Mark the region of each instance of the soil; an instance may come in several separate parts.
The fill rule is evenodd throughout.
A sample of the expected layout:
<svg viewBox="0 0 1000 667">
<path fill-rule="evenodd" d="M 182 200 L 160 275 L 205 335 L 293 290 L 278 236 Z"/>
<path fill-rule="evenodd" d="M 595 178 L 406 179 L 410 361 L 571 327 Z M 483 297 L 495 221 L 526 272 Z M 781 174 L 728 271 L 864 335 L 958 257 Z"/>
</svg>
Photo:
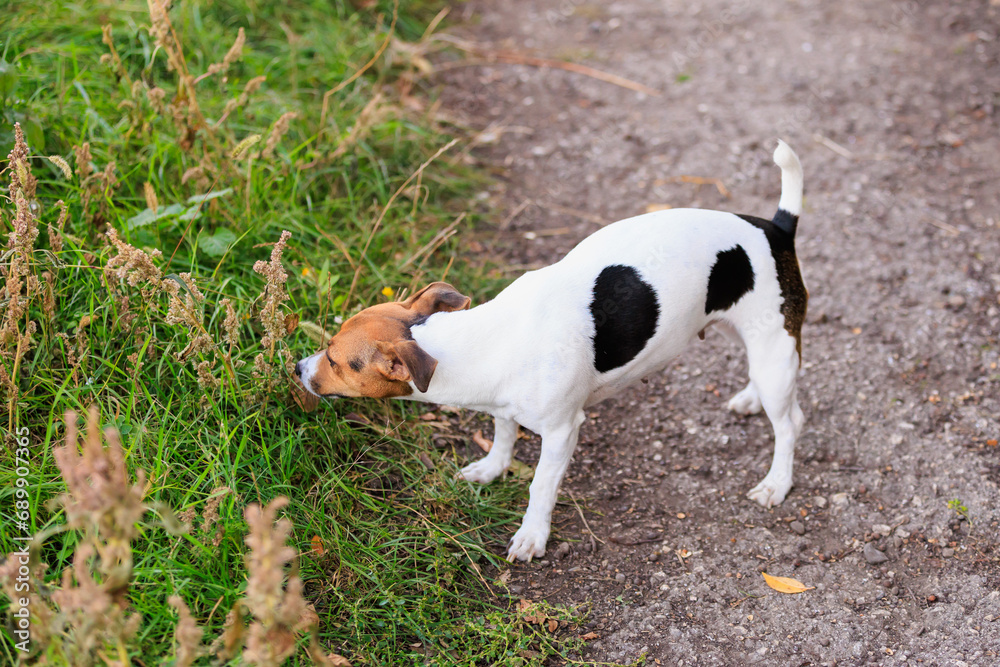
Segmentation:
<svg viewBox="0 0 1000 667">
<path fill-rule="evenodd" d="M 997 416 L 1000 412 L 1000 188 L 1000 8 L 995 0 L 944 2 L 700 1 L 473 0 L 451 33 L 487 49 L 579 62 L 661 91 L 647 94 L 561 69 L 496 62 L 465 66 L 443 59 L 437 76 L 444 112 L 480 132 L 473 158 L 494 168 L 500 183 L 486 194 L 497 210 L 491 230 L 469 234 L 469 247 L 504 257 L 512 278 L 523 270 L 551 263 L 603 224 L 660 206 L 716 208 L 771 218 L 781 183 L 770 154 L 778 136 L 795 148 L 805 168 L 806 202 L 796 241 L 810 294 L 799 394 L 807 421 L 796 452 L 795 485 L 783 504 L 768 511 L 744 497 L 769 468 L 774 436 L 766 416 L 742 417 L 726 411 L 724 401 L 746 383 L 743 353 L 712 332 L 664 373 L 591 410 L 561 495 L 545 559 L 510 567 L 510 595 L 577 607 L 589 615 L 577 633 L 595 633 L 579 660 L 673 665 L 1000 664 L 1000 452 Z M 760 572 L 796 578 L 813 589 L 793 596 L 766 587 Z M 535 464 L 540 441 L 528 433 L 518 447 L 518 459 Z M 685 175 L 719 180 L 724 188 L 680 180 Z"/>
</svg>

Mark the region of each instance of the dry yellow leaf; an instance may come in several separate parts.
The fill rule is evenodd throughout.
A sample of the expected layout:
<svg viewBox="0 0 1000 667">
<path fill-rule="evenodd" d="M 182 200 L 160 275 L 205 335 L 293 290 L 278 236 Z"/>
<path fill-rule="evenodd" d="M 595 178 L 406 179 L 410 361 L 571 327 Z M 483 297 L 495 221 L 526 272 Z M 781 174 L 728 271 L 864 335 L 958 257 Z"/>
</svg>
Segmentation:
<svg viewBox="0 0 1000 667">
<path fill-rule="evenodd" d="M 795 594 L 816 588 L 812 586 L 807 586 L 795 579 L 786 577 L 780 577 L 772 576 L 766 573 L 761 573 L 769 587 L 782 593 L 791 594 Z"/>
</svg>

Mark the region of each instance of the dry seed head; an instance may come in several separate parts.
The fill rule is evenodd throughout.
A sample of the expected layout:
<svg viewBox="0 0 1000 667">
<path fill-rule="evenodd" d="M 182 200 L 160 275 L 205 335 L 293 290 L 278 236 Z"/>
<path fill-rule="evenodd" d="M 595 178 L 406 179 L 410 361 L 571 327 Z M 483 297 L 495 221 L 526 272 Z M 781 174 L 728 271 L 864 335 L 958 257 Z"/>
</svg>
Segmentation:
<svg viewBox="0 0 1000 667">
<path fill-rule="evenodd" d="M 85 142 L 80 146 L 74 146 L 74 155 L 76 167 L 76 173 L 81 183 L 87 180 L 93 172 L 92 159 L 89 142 Z"/>
<path fill-rule="evenodd" d="M 262 509 L 255 503 L 247 507 L 245 515 L 249 528 L 245 541 L 249 548 L 247 594 L 243 601 L 255 619 L 248 629 L 247 646 L 243 653 L 243 660 L 252 664 L 276 667 L 295 652 L 295 632 L 313 619 L 302 595 L 302 581 L 294 572 L 288 578 L 287 588 L 284 584 L 286 565 L 292 562 L 296 554 L 294 549 L 286 545 L 292 526 L 287 518 L 275 522 L 277 511 L 289 503 L 287 498 L 278 497 Z"/>
<path fill-rule="evenodd" d="M 297 112 L 286 112 L 274 123 L 270 129 L 269 135 L 262 153 L 262 157 L 266 159 L 273 157 L 274 151 L 281 139 L 288 132 L 290 121 L 298 116 Z"/>
<path fill-rule="evenodd" d="M 247 154 L 248 149 L 260 141 L 262 135 L 256 134 L 247 137 L 240 141 L 234 149 L 230 152 L 230 157 L 237 160 L 242 158 Z"/>
<path fill-rule="evenodd" d="M 118 254 L 108 260 L 104 269 L 105 275 L 127 283 L 134 288 L 141 283 L 147 283 L 155 289 L 160 289 L 162 281 L 162 273 L 153 261 L 162 257 L 162 253 L 157 249 L 148 254 L 134 247 L 120 239 L 116 230 L 109 226 L 106 235 Z"/>
<path fill-rule="evenodd" d="M 117 432 L 113 429 L 107 429 L 104 434 L 108 447 L 102 445 L 97 408 L 91 408 L 81 450 L 77 446 L 76 414 L 70 411 L 65 414 L 66 445 L 54 449 L 53 456 L 67 487 L 67 492 L 59 498 L 59 503 L 64 507 L 69 527 L 95 529 L 105 540 L 117 539 L 128 543 L 136 534 L 135 525 L 148 508 L 143 501 L 146 476 L 143 471 L 137 471 L 135 484 L 130 485 L 123 452 Z"/>
<path fill-rule="evenodd" d="M 219 305 L 224 308 L 226 314 L 222 325 L 224 333 L 223 339 L 231 350 L 237 346 L 239 341 L 239 329 L 240 323 L 238 315 L 229 298 L 223 298 Z"/>
<path fill-rule="evenodd" d="M 65 159 L 57 155 L 51 155 L 46 158 L 57 167 L 62 173 L 67 180 L 71 179 L 73 174 L 71 167 Z"/>
<path fill-rule="evenodd" d="M 158 87 L 154 87 L 146 91 L 146 96 L 152 108 L 158 113 L 162 114 L 164 111 L 164 103 L 167 93 L 164 89 Z"/>
<path fill-rule="evenodd" d="M 15 139 L 15 144 L 8 156 L 11 178 L 9 190 L 11 200 L 15 200 L 19 189 L 26 200 L 30 200 L 35 196 L 36 181 L 31 173 L 28 161 L 29 152 L 20 123 L 15 123 L 14 127 Z"/>
<path fill-rule="evenodd" d="M 220 381 L 212 373 L 212 364 L 206 360 L 197 363 L 196 367 L 197 381 L 202 390 L 207 392 L 214 391 L 220 387 Z"/>
<path fill-rule="evenodd" d="M 240 27 L 235 41 L 220 63 L 214 63 L 209 66 L 204 76 L 212 75 L 225 72 L 230 66 L 242 56 L 242 51 L 246 41 L 244 28 Z"/>
<path fill-rule="evenodd" d="M 147 180 L 143 185 L 144 196 L 146 201 L 147 206 L 155 215 L 158 209 L 158 200 L 152 184 Z"/>
<path fill-rule="evenodd" d="M 63 243 L 62 234 L 69 216 L 68 208 L 62 200 L 57 200 L 56 205 L 59 209 L 59 215 L 56 224 L 48 226 L 48 233 L 51 250 L 55 253 L 60 253 L 63 249 Z"/>
<path fill-rule="evenodd" d="M 260 310 L 259 318 L 265 332 L 262 343 L 272 355 L 274 346 L 285 336 L 284 317 L 281 311 L 281 304 L 289 298 L 285 288 L 288 275 L 282 266 L 281 259 L 291 233 L 285 229 L 273 248 L 269 263 L 259 259 L 253 266 L 255 272 L 265 277 L 266 281 L 263 303 Z"/>
<path fill-rule="evenodd" d="M 238 100 L 238 106 L 245 106 L 249 100 L 249 97 L 255 93 L 266 80 L 266 76 L 260 75 L 249 80 L 246 84 Z"/>
<path fill-rule="evenodd" d="M 202 641 L 204 630 L 199 627 L 187 606 L 179 595 L 173 595 L 168 600 L 169 604 L 178 611 L 178 621 L 174 634 L 174 638 L 177 645 L 174 664 L 178 667 L 190 667 L 204 652 Z"/>
</svg>

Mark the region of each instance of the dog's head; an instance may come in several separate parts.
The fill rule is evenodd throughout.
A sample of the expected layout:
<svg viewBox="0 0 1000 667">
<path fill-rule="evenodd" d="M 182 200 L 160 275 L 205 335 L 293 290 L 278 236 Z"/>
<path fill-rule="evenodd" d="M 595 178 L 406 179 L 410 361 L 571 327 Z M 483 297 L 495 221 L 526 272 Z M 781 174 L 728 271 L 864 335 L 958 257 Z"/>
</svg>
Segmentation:
<svg viewBox="0 0 1000 667">
<path fill-rule="evenodd" d="M 296 372 L 307 391 L 320 397 L 374 397 L 379 398 L 403 396 L 413 393 L 410 382 L 421 392 L 427 391 L 437 362 L 412 339 L 410 329 L 436 312 L 463 310 L 469 307 L 471 300 L 446 283 L 435 281 L 404 301 L 374 305 L 347 320 L 324 349 L 296 364 Z"/>
</svg>

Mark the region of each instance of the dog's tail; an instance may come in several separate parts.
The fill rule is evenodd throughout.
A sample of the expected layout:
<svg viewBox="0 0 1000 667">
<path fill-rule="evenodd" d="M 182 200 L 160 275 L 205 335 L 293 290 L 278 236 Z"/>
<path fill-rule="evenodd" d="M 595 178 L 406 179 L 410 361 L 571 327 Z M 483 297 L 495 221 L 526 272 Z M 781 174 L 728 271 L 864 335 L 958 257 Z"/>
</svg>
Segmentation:
<svg viewBox="0 0 1000 667">
<path fill-rule="evenodd" d="M 781 168 L 781 194 L 777 210 L 772 221 L 775 226 L 787 233 L 794 236 L 799 216 L 801 212 L 803 196 L 803 171 L 798 157 L 788 145 L 779 139 L 773 156 L 774 162 Z"/>
</svg>

